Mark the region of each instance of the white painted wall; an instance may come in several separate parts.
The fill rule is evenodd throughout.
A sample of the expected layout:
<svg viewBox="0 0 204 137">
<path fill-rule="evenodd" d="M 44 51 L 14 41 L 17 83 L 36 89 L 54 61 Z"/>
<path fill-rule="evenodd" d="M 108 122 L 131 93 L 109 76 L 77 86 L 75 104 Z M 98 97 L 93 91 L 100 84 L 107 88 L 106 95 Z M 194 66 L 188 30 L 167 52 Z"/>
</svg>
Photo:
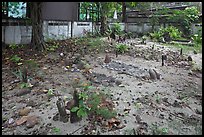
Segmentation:
<svg viewBox="0 0 204 137">
<path fill-rule="evenodd" d="M 83 36 L 84 32 L 84 30 L 90 32 L 92 32 L 92 22 L 74 22 L 73 25 L 73 37 L 79 37 Z"/>
<path fill-rule="evenodd" d="M 28 44 L 31 42 L 32 28 L 31 26 L 2 26 L 2 41 L 3 41 L 7 44 Z M 61 25 L 48 25 L 49 22 L 57 23 L 57 21 L 44 21 L 43 30 L 43 34 L 46 41 L 48 39 L 46 38 L 53 39 L 61 39 L 59 40 L 70 38 L 71 36 L 71 22 L 63 22 L 63 24 Z M 92 22 L 73 22 L 73 37 L 79 37 L 83 36 L 83 31 L 85 30 L 90 32 L 94 31 L 95 28 L 99 29 L 100 27 L 100 25 L 96 25 L 92 27 Z M 145 34 L 151 31 L 151 26 L 148 24 L 146 23 L 142 24 L 144 23 L 137 24 L 139 23 L 129 23 L 125 24 L 123 23 L 118 23 L 121 25 L 121 29 L 124 30 L 126 25 L 126 31 L 130 32 L 141 33 Z M 201 26 L 196 26 L 194 25 L 196 24 L 192 25 L 193 34 L 194 34 L 199 30 L 197 29 L 202 28 L 202 24 Z M 155 26 L 156 29 L 158 29 L 161 27 L 159 26 Z M 115 23 L 110 23 L 109 25 L 110 27 Z M 4 31 L 5 28 L 5 33 Z M 4 40 L 5 37 L 5 42 Z"/>
</svg>

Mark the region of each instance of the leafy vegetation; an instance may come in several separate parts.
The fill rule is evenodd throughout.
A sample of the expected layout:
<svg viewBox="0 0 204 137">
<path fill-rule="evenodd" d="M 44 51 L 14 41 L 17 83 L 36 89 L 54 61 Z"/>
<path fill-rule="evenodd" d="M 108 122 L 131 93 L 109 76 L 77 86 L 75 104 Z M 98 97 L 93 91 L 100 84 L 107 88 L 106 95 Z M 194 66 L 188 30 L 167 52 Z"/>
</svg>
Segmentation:
<svg viewBox="0 0 204 137">
<path fill-rule="evenodd" d="M 49 51 L 53 52 L 54 51 L 59 47 L 59 43 L 56 41 L 52 41 L 50 45 L 46 47 L 46 50 Z"/>
<path fill-rule="evenodd" d="M 21 57 L 17 56 L 19 55 L 15 55 L 11 57 L 10 60 L 15 63 L 18 63 L 22 60 Z"/>
<path fill-rule="evenodd" d="M 107 96 L 106 96 L 99 91 L 97 92 L 94 91 L 97 89 L 92 86 L 91 87 L 91 83 L 78 82 L 74 87 L 80 87 L 81 91 L 78 95 L 79 95 L 79 105 L 80 106 L 71 108 L 71 112 L 77 112 L 77 115 L 80 117 L 84 117 L 90 114 L 95 114 L 93 115 L 101 116 L 106 119 L 112 118 L 112 117 L 116 116 L 116 112 L 112 110 L 109 109 L 108 106 L 104 106 L 103 104 L 107 104 L 106 103 L 105 99 L 106 101 Z"/>
<path fill-rule="evenodd" d="M 20 84 L 20 88 L 27 88 L 32 86 L 28 83 L 24 83 L 24 82 Z"/>
<path fill-rule="evenodd" d="M 159 126 L 158 125 L 153 123 L 151 127 L 150 127 L 152 131 L 152 134 L 155 135 L 168 135 L 168 128 L 164 127 L 163 128 L 159 128 Z"/>
<path fill-rule="evenodd" d="M 23 45 L 11 44 L 10 43 L 9 48 L 11 48 L 13 50 L 20 48 L 23 48 L 25 46 Z"/>
<path fill-rule="evenodd" d="M 39 67 L 39 63 L 38 65 L 34 60 L 26 60 L 25 59 L 24 64 L 29 70 L 34 70 L 38 68 Z"/>
<path fill-rule="evenodd" d="M 163 28 L 163 27 L 158 30 L 159 31 L 155 31 L 152 33 L 150 33 L 150 37 L 153 39 L 158 40 L 156 41 L 162 42 L 163 40 L 163 36 L 164 38 L 165 33 L 168 33 L 170 37 L 170 39 L 174 39 L 181 38 L 181 36 L 182 32 L 177 29 L 177 28 L 173 26 L 169 26 L 165 28 Z"/>
<path fill-rule="evenodd" d="M 168 18 L 169 21 L 176 22 L 184 28 L 183 33 L 186 37 L 187 36 L 191 33 L 191 27 L 192 23 L 196 21 L 199 17 L 198 14 L 199 16 L 199 12 L 197 8 L 198 7 L 188 7 L 184 10 L 175 10 L 174 9 L 173 14 L 171 14 Z"/>
<path fill-rule="evenodd" d="M 116 46 L 116 50 L 118 53 L 122 53 L 122 54 L 126 52 L 127 50 L 128 52 L 128 46 L 124 44 L 119 44 Z"/>
<path fill-rule="evenodd" d="M 198 34 L 194 34 L 191 38 L 192 39 L 195 46 L 197 47 L 202 46 L 202 30 L 199 30 Z"/>
<path fill-rule="evenodd" d="M 121 25 L 118 23 L 114 23 L 112 27 L 111 26 L 111 31 L 114 31 L 116 35 L 121 35 L 122 33 Z"/>
</svg>

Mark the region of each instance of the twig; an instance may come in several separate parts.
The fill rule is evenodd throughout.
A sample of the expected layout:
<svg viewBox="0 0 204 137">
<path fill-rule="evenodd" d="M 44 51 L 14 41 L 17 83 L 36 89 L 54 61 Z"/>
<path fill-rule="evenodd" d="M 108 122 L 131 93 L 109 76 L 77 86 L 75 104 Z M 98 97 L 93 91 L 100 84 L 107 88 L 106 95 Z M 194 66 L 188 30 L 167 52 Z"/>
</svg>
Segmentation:
<svg viewBox="0 0 204 137">
<path fill-rule="evenodd" d="M 82 128 L 86 126 L 84 124 L 83 126 L 77 129 L 70 134 L 71 136 L 73 134 Z"/>
</svg>

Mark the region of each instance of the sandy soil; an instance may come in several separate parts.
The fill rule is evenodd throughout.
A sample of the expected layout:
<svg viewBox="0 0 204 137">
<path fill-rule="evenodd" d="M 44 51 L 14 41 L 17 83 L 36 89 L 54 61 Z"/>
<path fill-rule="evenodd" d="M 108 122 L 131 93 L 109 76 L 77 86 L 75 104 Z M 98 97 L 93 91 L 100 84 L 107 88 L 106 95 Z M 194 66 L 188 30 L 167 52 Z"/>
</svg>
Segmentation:
<svg viewBox="0 0 204 137">
<path fill-rule="evenodd" d="M 147 78 L 148 76 L 148 70 L 153 68 L 162 75 L 160 80 L 155 80 L 139 78 L 134 75 L 121 74 L 117 71 L 109 68 L 103 63 L 106 53 L 102 53 L 92 56 L 86 54 L 85 58 L 89 63 L 93 69 L 91 71 L 98 74 L 104 74 L 107 76 L 111 76 L 117 80 L 121 81 L 120 85 L 115 84 L 111 85 L 104 84 L 102 83 L 97 85 L 102 89 L 106 89 L 103 92 L 110 96 L 115 104 L 115 109 L 117 112 L 117 117 L 125 127 L 114 131 L 102 131 L 100 126 L 96 125 L 96 129 L 91 134 L 107 134 L 112 135 L 119 134 L 123 135 L 134 134 L 177 134 L 181 135 L 186 134 L 190 135 L 197 134 L 202 134 L 202 73 L 190 71 L 188 67 L 179 67 L 172 65 L 168 65 L 162 66 L 160 60 L 145 59 L 142 57 L 129 56 L 128 54 L 120 55 L 116 58 L 114 53 L 108 53 L 111 57 L 112 61 L 120 62 L 125 64 L 134 66 L 147 72 Z M 48 98 L 46 90 L 53 89 L 69 99 L 71 99 L 72 88 L 71 86 L 73 78 L 78 77 L 85 79 L 85 76 L 80 72 L 71 72 L 65 70 L 62 63 L 58 52 L 49 54 L 46 58 L 37 61 L 40 62 L 44 62 L 37 73 L 44 79 L 41 81 L 34 81 L 34 85 L 30 93 L 22 96 L 15 96 L 15 92 L 19 92 L 20 88 L 17 83 L 12 84 L 11 82 L 17 78 L 12 74 L 10 69 L 3 66 L 2 75 L 2 134 L 6 135 L 13 134 L 17 135 L 42 134 L 52 135 L 57 134 L 63 135 L 72 134 L 82 134 L 81 132 L 88 121 L 86 117 L 81 121 L 73 124 L 69 122 L 65 123 L 53 120 L 53 118 L 58 112 L 56 104 L 57 97 Z M 33 115 L 38 116 L 39 121 L 34 127 L 29 128 L 24 124 L 17 126 L 8 126 L 9 119 L 15 121 L 21 118 L 18 113 L 20 108 L 31 106 L 31 110 L 28 115 Z M 191 55 L 193 59 L 198 65 L 202 67 L 202 54 Z M 164 53 L 169 50 L 176 50 L 174 49 L 170 49 L 158 44 L 156 44 L 155 50 L 162 50 Z M 141 50 L 146 50 L 153 44 L 150 42 L 145 45 L 136 45 L 135 48 L 140 47 Z M 53 64 L 45 61 L 52 58 L 60 60 Z M 53 130 L 55 128 L 60 128 L 59 132 Z M 70 113 L 68 109 L 66 113 Z"/>
</svg>

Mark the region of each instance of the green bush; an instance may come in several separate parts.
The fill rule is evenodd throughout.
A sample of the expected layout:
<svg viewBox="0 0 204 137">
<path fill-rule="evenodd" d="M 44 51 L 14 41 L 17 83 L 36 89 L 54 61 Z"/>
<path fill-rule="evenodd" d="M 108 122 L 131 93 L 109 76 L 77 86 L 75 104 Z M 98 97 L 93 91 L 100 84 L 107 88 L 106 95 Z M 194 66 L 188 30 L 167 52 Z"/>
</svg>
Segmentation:
<svg viewBox="0 0 204 137">
<path fill-rule="evenodd" d="M 9 48 L 11 48 L 13 51 L 15 49 L 22 48 L 25 46 L 23 45 L 11 44 L 10 43 Z"/>
<path fill-rule="evenodd" d="M 199 46 L 202 45 L 202 30 L 199 30 L 198 34 L 194 34 L 191 38 L 192 39 L 195 46 Z"/>
<path fill-rule="evenodd" d="M 128 51 L 128 46 L 124 44 L 118 44 L 116 47 L 116 51 L 119 53 L 126 53 L 124 52 Z"/>
<path fill-rule="evenodd" d="M 174 39 L 181 38 L 181 33 L 182 35 L 181 31 L 179 31 L 176 27 L 172 26 L 167 26 L 169 27 L 163 28 L 163 27 L 158 30 L 160 31 L 155 31 L 152 33 L 150 33 L 150 37 L 153 39 L 155 39 L 160 42 L 161 42 L 165 33 L 168 33 L 169 34 L 171 39 Z"/>
<path fill-rule="evenodd" d="M 20 56 L 19 58 L 18 55 L 15 55 L 11 57 L 10 60 L 15 63 L 17 63 L 21 61 L 22 60 Z"/>
<path fill-rule="evenodd" d="M 113 24 L 113 26 L 111 28 L 112 31 L 115 31 L 115 34 L 120 35 L 122 34 L 122 30 L 120 24 L 118 23 L 117 23 Z"/>
</svg>

